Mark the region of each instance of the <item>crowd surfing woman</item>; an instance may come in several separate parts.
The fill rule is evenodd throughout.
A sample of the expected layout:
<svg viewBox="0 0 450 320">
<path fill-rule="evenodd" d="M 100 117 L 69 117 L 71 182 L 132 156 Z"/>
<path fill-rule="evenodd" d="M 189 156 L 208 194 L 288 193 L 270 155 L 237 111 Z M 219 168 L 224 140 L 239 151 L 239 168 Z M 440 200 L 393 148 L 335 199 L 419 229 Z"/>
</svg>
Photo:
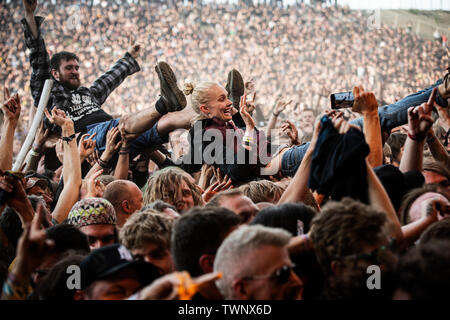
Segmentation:
<svg viewBox="0 0 450 320">
<path fill-rule="evenodd" d="M 190 150 L 185 156 L 174 163 L 168 159 L 164 160 L 164 165 L 177 165 L 187 172 L 192 173 L 200 170 L 203 164 L 212 164 L 233 181 L 233 185 L 239 184 L 253 180 L 258 177 L 267 177 L 277 174 L 283 167 L 285 170 L 284 175 L 293 176 L 295 171 L 289 172 L 289 163 L 286 159 L 294 158 L 299 164 L 310 144 L 306 144 L 288 149 L 276 154 L 271 149 L 271 145 L 263 134 L 256 128 L 254 120 L 248 110 L 246 94 L 239 95 L 231 101 L 227 90 L 215 82 L 204 82 L 197 84 L 185 83 L 184 93 L 191 96 L 191 106 L 198 115 L 194 122 L 189 134 Z M 282 156 L 288 151 L 288 156 Z M 241 86 L 243 92 L 243 82 Z M 230 87 L 230 92 L 234 89 Z"/>
</svg>

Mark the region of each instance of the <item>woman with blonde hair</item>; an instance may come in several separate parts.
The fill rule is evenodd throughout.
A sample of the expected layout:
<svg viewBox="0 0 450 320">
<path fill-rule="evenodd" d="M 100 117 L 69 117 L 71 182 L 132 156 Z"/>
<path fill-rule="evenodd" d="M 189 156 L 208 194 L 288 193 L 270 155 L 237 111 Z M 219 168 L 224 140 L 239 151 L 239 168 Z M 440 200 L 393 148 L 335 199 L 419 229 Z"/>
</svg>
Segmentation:
<svg viewBox="0 0 450 320">
<path fill-rule="evenodd" d="M 200 170 L 203 164 L 212 164 L 232 180 L 234 186 L 253 180 L 257 177 L 267 177 L 277 174 L 281 168 L 281 153 L 274 158 L 270 149 L 270 145 L 263 133 L 259 132 L 252 117 L 248 112 L 243 81 L 236 69 L 230 72 L 227 90 L 215 82 L 186 83 L 184 87 L 184 93 L 191 98 L 191 106 L 198 115 L 190 131 L 189 139 L 190 145 L 190 152 L 182 158 L 177 165 L 187 172 L 192 173 Z M 298 148 L 304 156 L 308 145 L 303 145 Z M 174 165 L 171 161 L 166 158 L 165 165 Z"/>
</svg>

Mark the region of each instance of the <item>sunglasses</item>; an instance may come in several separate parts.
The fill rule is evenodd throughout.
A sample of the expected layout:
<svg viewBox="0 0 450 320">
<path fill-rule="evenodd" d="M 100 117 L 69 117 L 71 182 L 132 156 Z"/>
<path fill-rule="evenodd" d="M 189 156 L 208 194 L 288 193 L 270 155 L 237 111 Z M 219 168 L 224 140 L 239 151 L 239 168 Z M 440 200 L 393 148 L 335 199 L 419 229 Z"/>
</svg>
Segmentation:
<svg viewBox="0 0 450 320">
<path fill-rule="evenodd" d="M 272 273 L 268 275 L 255 276 L 251 276 L 243 278 L 243 280 L 260 280 L 269 279 L 273 280 L 278 284 L 284 284 L 289 280 L 291 273 L 295 267 L 295 263 L 291 265 L 285 265 L 276 270 Z"/>
</svg>

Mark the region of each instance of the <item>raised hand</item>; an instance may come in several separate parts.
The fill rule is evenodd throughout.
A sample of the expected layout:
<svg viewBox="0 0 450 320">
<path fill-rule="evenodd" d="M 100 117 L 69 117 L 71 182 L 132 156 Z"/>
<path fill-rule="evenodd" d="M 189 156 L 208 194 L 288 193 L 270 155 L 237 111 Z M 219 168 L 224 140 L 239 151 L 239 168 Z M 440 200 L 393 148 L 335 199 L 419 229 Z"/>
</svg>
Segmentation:
<svg viewBox="0 0 450 320">
<path fill-rule="evenodd" d="M 78 149 L 80 156 L 81 162 L 82 162 L 87 158 L 95 151 L 96 141 L 92 139 L 96 136 L 96 133 L 95 133 L 91 135 L 89 134 L 84 134 L 81 138 L 79 144 Z"/>
<path fill-rule="evenodd" d="M 355 86 L 353 89 L 354 101 L 353 108 L 352 106 L 352 111 L 364 114 L 368 113 L 377 112 L 378 108 L 378 104 L 376 100 L 375 96 L 373 92 L 365 92 L 362 86 Z"/>
<path fill-rule="evenodd" d="M 292 146 L 293 145 L 299 145 L 300 143 L 299 139 L 298 138 L 298 131 L 295 125 L 291 121 L 287 120 L 282 124 L 281 128 L 282 132 L 288 136 L 290 138 Z"/>
<path fill-rule="evenodd" d="M 443 218 L 450 218 L 450 206 L 441 198 L 436 196 L 426 200 L 421 203 L 422 218 L 427 218 L 436 221 Z"/>
<path fill-rule="evenodd" d="M 114 127 L 108 131 L 107 136 L 106 144 L 106 148 L 101 158 L 105 161 L 107 161 L 117 152 L 118 152 L 123 142 L 124 141 L 121 141 L 117 142 L 117 137 L 120 133 L 118 127 Z"/>
<path fill-rule="evenodd" d="M 434 105 L 439 115 L 439 116 L 442 120 L 447 126 L 448 127 L 450 127 L 450 115 L 449 111 L 450 109 L 442 107 L 435 102 Z"/>
<path fill-rule="evenodd" d="M 291 103 L 292 103 L 292 100 L 286 101 L 281 99 L 279 100 L 278 100 L 274 110 L 273 113 L 274 116 L 279 116 L 280 113 L 285 110 L 287 106 Z"/>
<path fill-rule="evenodd" d="M 53 124 L 55 124 L 61 127 L 68 124 L 72 124 L 73 126 L 73 121 L 68 117 L 66 115 L 64 111 L 59 109 L 55 107 L 52 110 L 51 116 L 47 109 L 44 109 L 45 116 L 46 116 L 49 121 Z"/>
<path fill-rule="evenodd" d="M 253 92 L 253 96 L 251 101 L 246 101 L 246 103 L 247 111 L 248 111 L 251 116 L 256 108 L 255 104 L 256 98 L 256 92 Z"/>
<path fill-rule="evenodd" d="M 29 15 L 34 15 L 34 13 L 37 7 L 37 0 L 23 0 L 23 2 L 26 14 Z"/>
<path fill-rule="evenodd" d="M 99 170 L 93 174 L 86 180 L 85 179 L 86 189 L 86 198 L 95 197 L 101 197 L 103 196 L 104 186 L 97 178 L 103 174 L 103 170 Z"/>
<path fill-rule="evenodd" d="M 233 188 L 232 184 L 232 180 L 226 175 L 222 178 L 222 176 L 218 167 L 216 172 L 216 170 L 214 170 L 214 174 L 216 177 L 216 182 L 209 186 L 202 195 L 203 200 L 205 203 L 209 201 L 214 195 L 221 191 L 227 190 Z"/>
<path fill-rule="evenodd" d="M 245 93 L 248 94 L 253 93 L 255 91 L 255 87 L 253 79 L 250 79 L 249 81 L 245 83 Z"/>
<path fill-rule="evenodd" d="M 131 35 L 130 34 L 129 41 L 130 47 L 128 53 L 135 59 L 137 59 L 139 57 L 141 49 L 141 45 L 139 43 L 135 43 L 135 40 L 133 36 Z"/>
<path fill-rule="evenodd" d="M 97 163 L 99 159 L 99 154 L 97 149 L 96 151 L 94 147 L 94 151 L 86 158 L 86 160 L 91 166 L 92 167 Z"/>
<path fill-rule="evenodd" d="M 241 97 L 240 104 L 240 113 L 245 124 L 247 130 L 253 130 L 255 127 L 255 122 L 251 115 L 249 114 L 246 103 L 246 94 L 245 94 Z"/>
<path fill-rule="evenodd" d="M 16 177 L 10 176 L 4 176 L 3 179 L 5 188 L 3 189 L 6 191 L 10 190 L 11 193 L 8 197 L 6 202 L 8 206 L 16 210 L 16 211 L 20 211 L 25 208 L 28 203 L 27 195 L 24 187 L 26 183 L 23 179 L 20 179 Z M 12 186 L 12 191 L 11 189 Z"/>
<path fill-rule="evenodd" d="M 25 227 L 22 235 L 18 242 L 17 251 L 17 257 L 18 269 L 24 272 L 31 272 L 40 265 L 43 260 L 49 255 L 53 253 L 53 249 L 55 245 L 54 241 L 47 238 L 46 232 L 41 223 L 45 218 L 45 213 L 41 203 L 38 203 L 37 207 L 37 211 L 33 218 L 31 223 Z"/>
<path fill-rule="evenodd" d="M 42 121 L 36 133 L 35 139 L 34 141 L 33 148 L 40 149 L 43 147 L 44 147 L 45 143 L 49 137 L 50 131 L 47 127 L 47 129 L 44 129 L 44 122 Z"/>
<path fill-rule="evenodd" d="M 17 124 L 21 111 L 21 105 L 19 96 L 17 93 L 12 96 L 11 96 L 9 91 L 7 87 L 5 87 L 4 90 L 4 103 L 3 103 L 1 108 L 5 116 L 5 120 L 11 123 Z"/>
<path fill-rule="evenodd" d="M 330 117 L 334 127 L 335 127 L 339 134 L 343 134 L 347 133 L 350 129 L 350 128 L 354 128 L 358 130 L 361 130 L 359 126 L 353 125 L 346 121 L 343 117 L 343 112 L 339 112 L 333 111 L 326 114 Z"/>
<path fill-rule="evenodd" d="M 437 88 L 434 88 L 429 98 L 428 102 L 416 107 L 410 107 L 408 110 L 408 136 L 413 140 L 424 140 L 428 131 L 432 126 L 434 121 L 431 115 L 432 109 L 433 104 L 437 93 Z"/>
</svg>

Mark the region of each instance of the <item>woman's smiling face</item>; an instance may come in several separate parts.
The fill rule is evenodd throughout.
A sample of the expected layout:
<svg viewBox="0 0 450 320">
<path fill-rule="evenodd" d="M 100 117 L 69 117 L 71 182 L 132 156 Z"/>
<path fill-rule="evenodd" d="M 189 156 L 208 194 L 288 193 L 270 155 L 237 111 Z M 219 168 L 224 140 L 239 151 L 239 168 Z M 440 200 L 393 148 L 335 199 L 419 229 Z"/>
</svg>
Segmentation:
<svg viewBox="0 0 450 320">
<path fill-rule="evenodd" d="M 233 109 L 232 103 L 227 97 L 228 94 L 224 88 L 218 85 L 214 85 L 209 89 L 208 94 L 208 102 L 204 105 L 201 106 L 201 110 L 210 118 L 215 117 L 225 121 L 228 121 L 232 119 L 232 107 Z"/>
</svg>

